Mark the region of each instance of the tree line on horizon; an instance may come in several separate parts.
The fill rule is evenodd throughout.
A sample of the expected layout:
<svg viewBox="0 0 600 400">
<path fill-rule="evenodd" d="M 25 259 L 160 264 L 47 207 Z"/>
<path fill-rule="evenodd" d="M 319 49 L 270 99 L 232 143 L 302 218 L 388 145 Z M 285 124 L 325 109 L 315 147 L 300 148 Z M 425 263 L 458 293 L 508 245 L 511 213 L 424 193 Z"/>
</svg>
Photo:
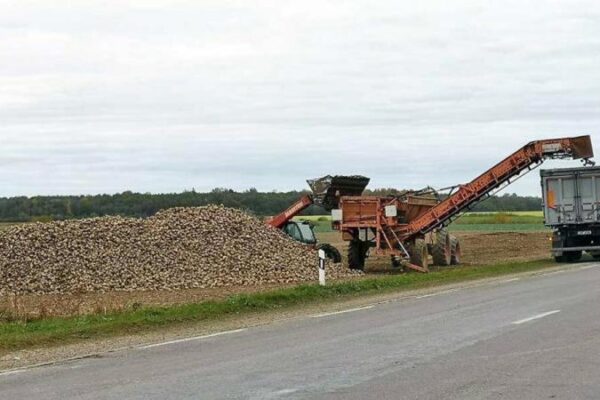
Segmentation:
<svg viewBox="0 0 600 400">
<path fill-rule="evenodd" d="M 134 193 L 129 191 L 113 195 L 49 196 L 20 197 L 0 198 L 0 222 L 22 222 L 76 219 L 115 215 L 130 217 L 149 217 L 161 210 L 176 207 L 193 207 L 217 204 L 244 210 L 258 216 L 268 216 L 277 214 L 285 209 L 307 192 L 303 191 L 277 192 L 260 192 L 255 189 L 238 192 L 228 189 L 217 188 L 209 192 L 186 191 L 181 193 L 165 194 Z M 474 207 L 473 211 L 487 212 L 508 211 L 533 211 L 540 210 L 542 201 L 539 197 L 505 194 L 501 196 L 493 196 Z M 372 190 L 366 189 L 365 195 L 386 195 L 400 193 L 393 189 L 380 189 Z M 322 215 L 328 213 L 319 206 L 311 206 L 302 214 L 307 215 Z"/>
</svg>

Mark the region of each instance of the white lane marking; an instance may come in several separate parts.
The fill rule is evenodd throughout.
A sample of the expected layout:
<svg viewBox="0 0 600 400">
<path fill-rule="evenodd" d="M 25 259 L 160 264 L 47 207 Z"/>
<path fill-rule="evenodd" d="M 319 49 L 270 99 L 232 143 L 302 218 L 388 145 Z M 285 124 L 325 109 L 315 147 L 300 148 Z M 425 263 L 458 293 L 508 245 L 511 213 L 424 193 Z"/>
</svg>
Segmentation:
<svg viewBox="0 0 600 400">
<path fill-rule="evenodd" d="M 521 279 L 519 278 L 511 278 L 513 279 L 509 279 L 498 282 L 500 283 L 507 283 L 517 281 Z"/>
<path fill-rule="evenodd" d="M 419 299 L 437 296 L 440 295 L 455 292 L 459 290 L 460 289 L 449 289 L 451 290 L 447 290 L 429 294 L 426 295 L 416 296 L 417 299 Z"/>
<path fill-rule="evenodd" d="M 600 266 L 598 265 L 590 265 L 588 266 L 587 266 L 579 268 L 579 270 L 585 270 L 593 268 L 597 268 Z"/>
<path fill-rule="evenodd" d="M 283 389 L 273 393 L 276 395 L 282 395 L 294 393 L 298 391 L 298 389 Z"/>
<path fill-rule="evenodd" d="M 209 338 L 226 335 L 232 334 L 248 330 L 247 328 L 238 329 L 234 330 L 220 332 L 212 334 L 194 337 L 180 339 L 174 340 L 137 347 L 139 349 L 147 349 L 167 345 L 180 343 L 198 340 Z"/>
<path fill-rule="evenodd" d="M 355 308 L 339 311 L 326 313 L 318 314 L 310 316 L 312 318 L 319 318 L 324 317 L 341 314 L 359 311 L 373 308 L 374 306 L 375 305 L 370 305 L 368 306 Z"/>
<path fill-rule="evenodd" d="M 557 270 L 559 271 L 548 272 L 540 275 L 544 276 L 547 276 L 552 275 L 559 274 L 567 272 L 567 270 Z"/>
<path fill-rule="evenodd" d="M 554 310 L 552 311 L 551 311 L 535 315 L 531 317 L 519 320 L 512 322 L 512 324 L 517 325 L 518 325 L 535 320 L 546 317 L 547 316 L 555 314 L 560 312 L 562 310 Z"/>
</svg>

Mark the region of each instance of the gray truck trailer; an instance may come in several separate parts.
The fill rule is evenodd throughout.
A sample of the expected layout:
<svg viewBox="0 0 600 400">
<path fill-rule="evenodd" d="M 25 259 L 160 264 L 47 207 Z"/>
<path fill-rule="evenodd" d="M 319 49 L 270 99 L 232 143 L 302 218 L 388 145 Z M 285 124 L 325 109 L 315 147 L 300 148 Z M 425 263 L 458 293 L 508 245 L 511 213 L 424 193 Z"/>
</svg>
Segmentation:
<svg viewBox="0 0 600 400">
<path fill-rule="evenodd" d="M 553 228 L 552 245 L 552 254 L 557 262 L 573 262 L 579 260 L 585 251 L 596 259 L 600 259 L 600 167 L 581 167 L 573 168 L 544 170 L 540 171 L 542 187 L 544 216 L 545 225 Z"/>
</svg>

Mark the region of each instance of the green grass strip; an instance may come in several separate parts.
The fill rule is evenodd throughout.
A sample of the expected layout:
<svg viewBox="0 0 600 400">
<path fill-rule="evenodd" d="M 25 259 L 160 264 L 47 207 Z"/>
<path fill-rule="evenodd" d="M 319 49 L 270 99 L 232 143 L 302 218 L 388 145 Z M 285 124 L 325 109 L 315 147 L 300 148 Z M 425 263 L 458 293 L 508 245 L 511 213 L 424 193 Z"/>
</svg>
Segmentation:
<svg viewBox="0 0 600 400">
<path fill-rule="evenodd" d="M 456 232 L 460 231 L 465 232 L 521 232 L 527 231 L 528 232 L 551 232 L 550 228 L 546 227 L 541 224 L 518 224 L 514 223 L 506 224 L 451 224 L 448 229 L 452 232 Z"/>
<path fill-rule="evenodd" d="M 380 293 L 388 291 L 400 291 L 492 277 L 502 275 L 536 270 L 555 265 L 549 259 L 520 263 L 510 263 L 487 266 L 448 268 L 426 274 L 413 273 L 381 276 L 344 282 L 333 283 L 323 287 L 316 285 L 302 285 L 290 288 L 250 294 L 233 295 L 223 300 L 165 307 L 151 307 L 108 314 L 101 314 L 64 318 L 51 318 L 27 321 L 17 321 L 0 323 L 0 351 L 14 350 L 46 345 L 61 344 L 91 339 L 144 332 L 178 324 L 199 322 L 258 312 L 265 312 L 320 302 L 344 299 L 359 295 Z"/>
</svg>

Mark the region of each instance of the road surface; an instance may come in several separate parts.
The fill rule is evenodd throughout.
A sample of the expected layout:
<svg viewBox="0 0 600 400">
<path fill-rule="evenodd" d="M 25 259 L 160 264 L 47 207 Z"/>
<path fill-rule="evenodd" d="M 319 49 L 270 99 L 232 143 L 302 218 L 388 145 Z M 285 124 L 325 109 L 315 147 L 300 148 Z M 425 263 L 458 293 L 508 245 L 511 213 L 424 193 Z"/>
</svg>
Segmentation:
<svg viewBox="0 0 600 400">
<path fill-rule="evenodd" d="M 581 264 L 564 272 L 502 281 L 453 291 L 444 291 L 332 314 L 324 314 L 210 336 L 154 345 L 56 365 L 0 374 L 0 399 L 9 399 L 305 399 L 600 399 L 600 264 Z"/>
</svg>

